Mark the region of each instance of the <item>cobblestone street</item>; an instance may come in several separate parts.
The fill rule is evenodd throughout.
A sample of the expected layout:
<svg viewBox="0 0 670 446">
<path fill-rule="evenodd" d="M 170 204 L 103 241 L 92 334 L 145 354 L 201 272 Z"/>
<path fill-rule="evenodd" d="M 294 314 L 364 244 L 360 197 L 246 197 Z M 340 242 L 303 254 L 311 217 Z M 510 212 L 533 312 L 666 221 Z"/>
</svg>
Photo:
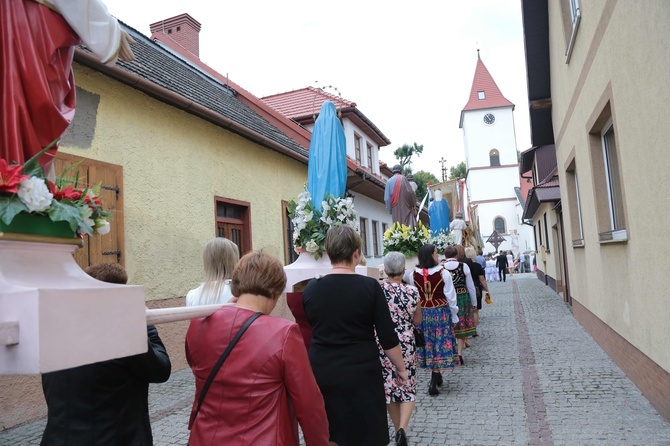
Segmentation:
<svg viewBox="0 0 670 446">
<path fill-rule="evenodd" d="M 481 312 L 479 335 L 464 353 L 465 366 L 444 374 L 444 384 L 438 397 L 430 397 L 427 393 L 428 373 L 420 372 L 417 405 L 410 425 L 409 438 L 410 445 L 619 445 L 670 445 L 670 424 L 663 420 L 642 395 L 577 322 L 559 296 L 529 273 L 509 277 L 507 283 L 490 283 L 494 303 L 485 306 Z M 193 395 L 193 384 L 190 370 L 186 369 L 173 374 L 168 384 L 151 386 L 150 405 L 155 445 L 186 445 L 188 437 L 187 422 Z M 0 432 L 0 445 L 39 445 L 45 419 Z"/>
</svg>

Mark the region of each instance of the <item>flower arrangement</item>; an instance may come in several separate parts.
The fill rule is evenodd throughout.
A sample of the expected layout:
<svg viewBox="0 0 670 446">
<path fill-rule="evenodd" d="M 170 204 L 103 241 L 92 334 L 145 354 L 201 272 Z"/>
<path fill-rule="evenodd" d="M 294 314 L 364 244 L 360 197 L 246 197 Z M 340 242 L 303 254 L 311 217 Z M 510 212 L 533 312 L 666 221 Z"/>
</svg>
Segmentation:
<svg viewBox="0 0 670 446">
<path fill-rule="evenodd" d="M 444 250 L 449 246 L 455 245 L 455 241 L 453 233 L 448 232 L 446 229 L 441 231 L 436 235 L 431 235 L 428 242 L 435 245 L 437 249 L 439 254 L 444 254 Z"/>
<path fill-rule="evenodd" d="M 416 255 L 421 247 L 425 244 L 429 242 L 430 232 L 427 227 L 423 225 L 420 220 L 414 229 L 396 221 L 384 234 L 384 254 L 394 251 L 400 252 L 407 256 L 411 256 Z"/>
<path fill-rule="evenodd" d="M 336 198 L 330 194 L 321 203 L 322 211 L 315 211 L 309 191 L 305 189 L 299 196 L 297 201 L 291 200 L 288 205 L 288 211 L 294 228 L 293 237 L 293 243 L 296 248 L 302 248 L 314 256 L 317 260 L 322 257 L 325 250 L 325 239 L 327 231 L 331 227 L 346 224 L 351 226 L 358 231 L 358 220 L 355 212 L 352 198 Z"/>
<path fill-rule="evenodd" d="M 98 195 L 100 187 L 77 189 L 78 177 L 71 179 L 60 178 L 54 183 L 46 179 L 43 170 L 36 161 L 51 145 L 29 160 L 22 166 L 18 164 L 8 165 L 5 159 L 0 159 L 0 222 L 9 226 L 18 214 L 33 214 L 47 216 L 53 222 L 66 222 L 74 233 L 91 235 L 108 233 L 110 229 L 108 218 L 110 214 L 103 209 L 101 201 Z"/>
</svg>

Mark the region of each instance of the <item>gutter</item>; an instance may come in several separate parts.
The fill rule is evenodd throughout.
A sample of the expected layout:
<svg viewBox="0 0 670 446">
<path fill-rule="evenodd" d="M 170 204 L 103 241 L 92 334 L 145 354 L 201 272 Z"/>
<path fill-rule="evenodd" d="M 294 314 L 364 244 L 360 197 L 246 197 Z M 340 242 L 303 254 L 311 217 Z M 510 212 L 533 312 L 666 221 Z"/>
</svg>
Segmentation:
<svg viewBox="0 0 670 446">
<path fill-rule="evenodd" d="M 116 66 L 108 66 L 102 63 L 96 58 L 80 49 L 76 49 L 74 60 L 79 63 L 109 76 L 123 83 L 141 91 L 163 102 L 176 107 L 238 134 L 265 147 L 296 160 L 306 165 L 308 158 L 262 135 L 235 122 L 228 118 L 182 96 L 132 73 L 126 71 Z"/>
</svg>

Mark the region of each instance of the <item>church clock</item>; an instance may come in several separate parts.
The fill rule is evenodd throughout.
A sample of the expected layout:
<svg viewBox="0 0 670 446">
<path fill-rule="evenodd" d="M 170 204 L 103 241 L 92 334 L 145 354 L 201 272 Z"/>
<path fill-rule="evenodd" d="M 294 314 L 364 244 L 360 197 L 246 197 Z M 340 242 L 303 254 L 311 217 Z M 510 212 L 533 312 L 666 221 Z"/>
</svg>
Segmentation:
<svg viewBox="0 0 670 446">
<path fill-rule="evenodd" d="M 483 120 L 486 125 L 492 125 L 495 121 L 495 117 L 493 114 L 489 113 L 488 113 L 484 115 Z"/>
</svg>

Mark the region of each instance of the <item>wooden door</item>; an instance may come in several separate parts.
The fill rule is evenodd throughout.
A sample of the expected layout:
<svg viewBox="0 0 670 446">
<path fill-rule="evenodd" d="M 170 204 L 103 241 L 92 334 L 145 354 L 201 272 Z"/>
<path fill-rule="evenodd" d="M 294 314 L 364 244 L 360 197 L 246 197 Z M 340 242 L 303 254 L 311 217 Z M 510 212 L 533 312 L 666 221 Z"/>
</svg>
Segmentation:
<svg viewBox="0 0 670 446">
<path fill-rule="evenodd" d="M 104 209 L 112 214 L 109 219 L 110 227 L 110 232 L 104 235 L 84 236 L 84 246 L 75 252 L 74 258 L 82 269 L 92 265 L 103 263 L 119 263 L 124 266 L 123 239 L 122 173 L 122 166 L 97 161 L 58 152 L 54 165 L 58 177 L 72 178 L 79 174 L 78 184 L 73 185 L 78 188 L 89 187 L 100 187 L 99 193 Z M 70 167 L 76 165 L 75 169 Z"/>
</svg>

